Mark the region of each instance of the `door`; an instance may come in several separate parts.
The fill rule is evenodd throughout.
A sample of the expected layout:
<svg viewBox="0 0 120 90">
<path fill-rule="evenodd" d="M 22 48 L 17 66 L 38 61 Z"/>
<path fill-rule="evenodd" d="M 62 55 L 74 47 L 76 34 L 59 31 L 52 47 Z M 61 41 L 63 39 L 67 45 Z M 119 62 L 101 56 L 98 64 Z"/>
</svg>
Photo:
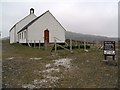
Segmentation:
<svg viewBox="0 0 120 90">
<path fill-rule="evenodd" d="M 49 32 L 50 31 L 46 30 L 44 32 L 44 42 L 49 43 Z"/>
</svg>

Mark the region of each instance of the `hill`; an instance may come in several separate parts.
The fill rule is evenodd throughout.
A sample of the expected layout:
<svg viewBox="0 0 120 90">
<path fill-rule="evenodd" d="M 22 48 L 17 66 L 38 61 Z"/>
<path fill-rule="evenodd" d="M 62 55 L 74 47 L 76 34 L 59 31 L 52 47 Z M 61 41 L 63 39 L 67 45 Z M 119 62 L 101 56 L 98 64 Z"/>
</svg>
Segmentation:
<svg viewBox="0 0 120 90">
<path fill-rule="evenodd" d="M 114 38 L 102 36 L 91 35 L 78 33 L 67 31 L 65 33 L 65 38 L 67 39 L 80 40 L 93 41 L 99 41 L 112 40 L 117 41 L 117 38 Z"/>
</svg>

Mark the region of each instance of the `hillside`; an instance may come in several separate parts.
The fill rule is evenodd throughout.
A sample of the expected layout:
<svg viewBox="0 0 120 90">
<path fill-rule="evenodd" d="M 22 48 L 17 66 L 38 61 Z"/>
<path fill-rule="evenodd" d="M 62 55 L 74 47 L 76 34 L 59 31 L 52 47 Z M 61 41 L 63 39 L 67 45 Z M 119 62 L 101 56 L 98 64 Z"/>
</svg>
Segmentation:
<svg viewBox="0 0 120 90">
<path fill-rule="evenodd" d="M 93 41 L 99 41 L 112 40 L 117 41 L 117 38 L 113 38 L 102 36 L 91 35 L 78 33 L 67 31 L 66 31 L 65 35 L 66 39 L 80 40 Z"/>
</svg>

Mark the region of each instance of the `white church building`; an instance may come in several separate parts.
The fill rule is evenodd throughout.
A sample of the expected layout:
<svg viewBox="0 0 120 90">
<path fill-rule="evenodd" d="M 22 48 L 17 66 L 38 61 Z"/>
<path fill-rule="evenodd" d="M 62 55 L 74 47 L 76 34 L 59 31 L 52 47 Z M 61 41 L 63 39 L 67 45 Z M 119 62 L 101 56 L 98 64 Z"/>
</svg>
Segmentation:
<svg viewBox="0 0 120 90">
<path fill-rule="evenodd" d="M 9 32 L 10 36 L 10 44 L 17 43 L 46 43 L 44 42 L 50 43 L 54 43 L 56 41 L 58 43 L 65 43 L 65 32 L 66 30 L 64 28 L 56 19 L 50 12 L 51 11 L 47 11 L 41 15 L 37 17 L 34 13 L 34 9 L 32 7 L 30 10 L 30 14 L 18 22 L 11 28 Z"/>
</svg>

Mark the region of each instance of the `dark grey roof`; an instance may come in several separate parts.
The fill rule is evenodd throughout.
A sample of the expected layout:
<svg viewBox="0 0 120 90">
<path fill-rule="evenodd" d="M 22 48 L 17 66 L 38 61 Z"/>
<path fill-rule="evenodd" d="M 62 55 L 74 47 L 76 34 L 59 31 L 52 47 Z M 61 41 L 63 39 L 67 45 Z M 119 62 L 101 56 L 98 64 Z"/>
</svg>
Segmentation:
<svg viewBox="0 0 120 90">
<path fill-rule="evenodd" d="M 18 33 L 24 30 L 25 29 L 37 20 L 41 17 L 46 13 L 50 11 L 49 10 L 47 11 L 33 20 L 24 27 L 18 32 L 16 33 Z"/>
<path fill-rule="evenodd" d="M 9 32 L 17 25 L 15 24 L 10 30 Z"/>
</svg>

